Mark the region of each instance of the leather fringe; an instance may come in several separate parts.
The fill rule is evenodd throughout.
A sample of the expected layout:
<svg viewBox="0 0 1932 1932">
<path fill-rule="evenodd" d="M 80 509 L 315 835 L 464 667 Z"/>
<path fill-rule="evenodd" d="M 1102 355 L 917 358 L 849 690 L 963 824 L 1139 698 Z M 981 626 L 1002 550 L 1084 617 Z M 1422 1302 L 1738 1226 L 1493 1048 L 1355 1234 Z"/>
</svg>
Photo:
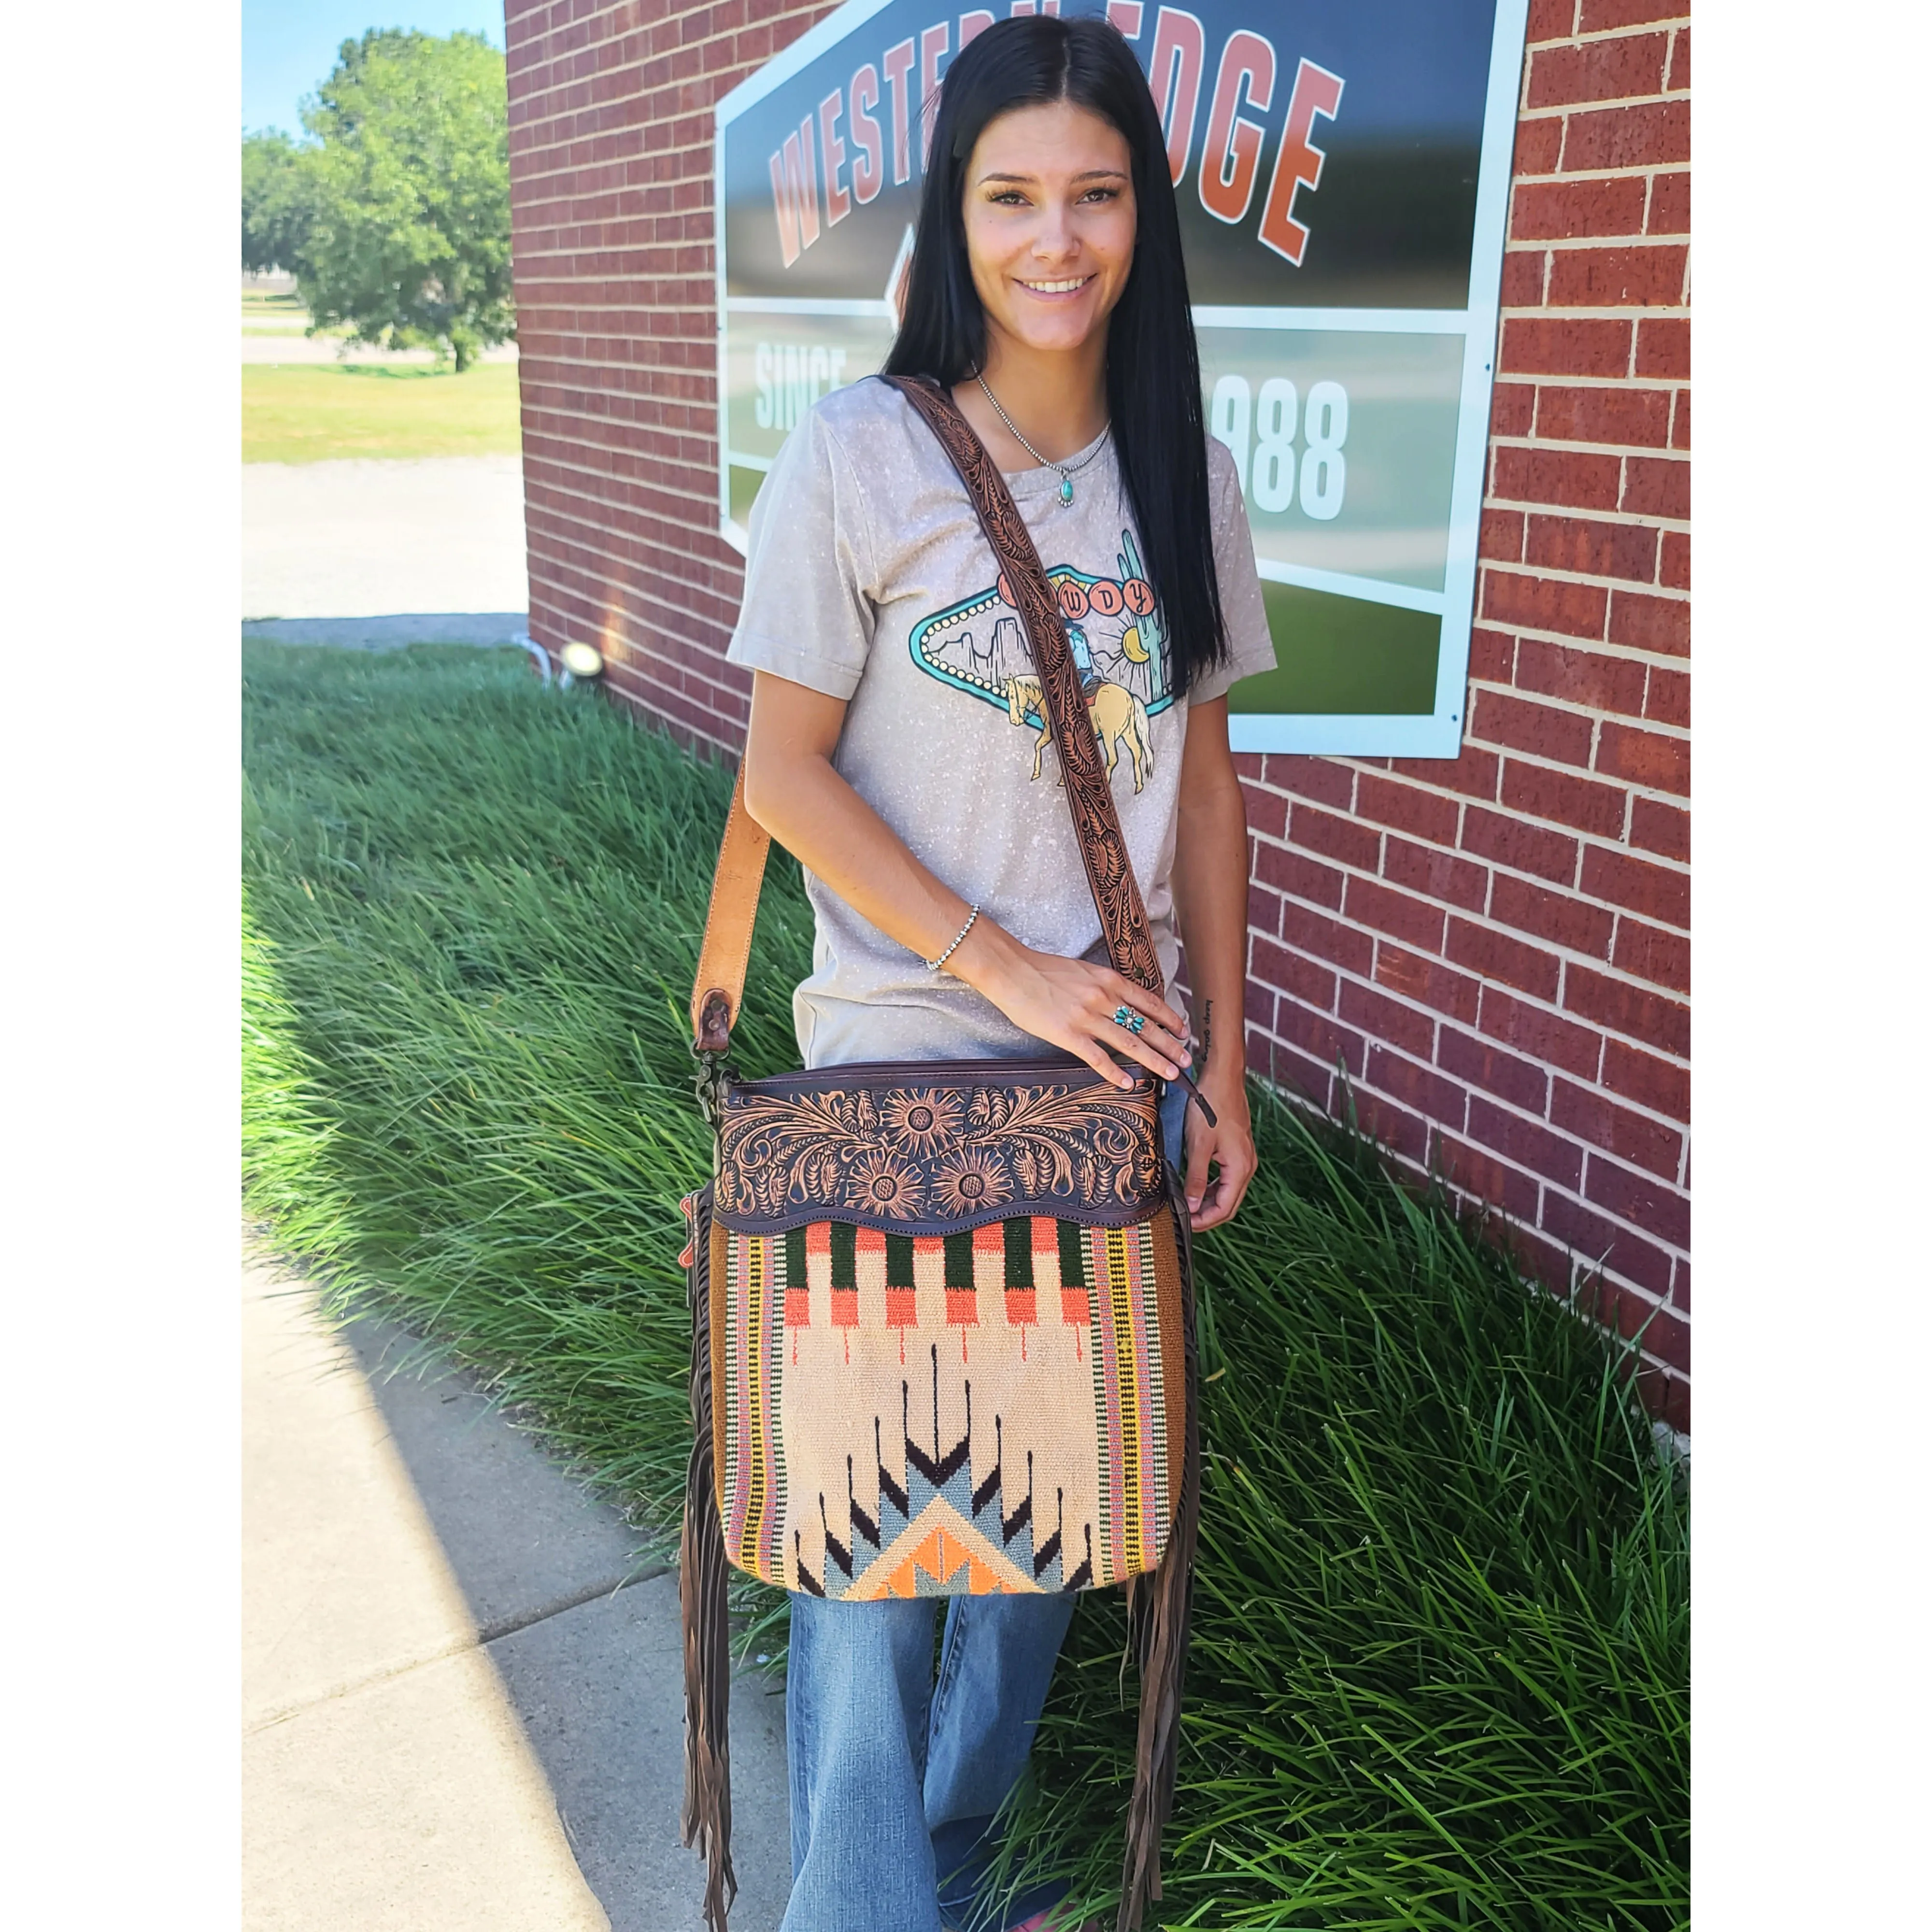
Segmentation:
<svg viewBox="0 0 1932 1932">
<path fill-rule="evenodd" d="M 683 1844 L 696 1849 L 708 1864 L 703 1916 L 709 1932 L 727 1932 L 727 1914 L 737 1890 L 730 1853 L 731 1807 L 728 1727 L 730 1667 L 727 1559 L 717 1505 L 713 1444 L 709 1310 L 711 1194 L 708 1187 L 700 1196 L 693 1217 L 689 1282 L 693 1326 L 690 1390 L 694 1439 L 688 1468 L 679 1562 L 686 1688 L 686 1780 L 681 1822 Z"/>
<path fill-rule="evenodd" d="M 1180 1718 L 1189 1644 L 1193 1576 L 1200 1511 L 1199 1391 L 1191 1238 L 1184 1190 L 1171 1172 L 1170 1186 L 1182 1272 L 1186 1413 L 1181 1490 L 1167 1548 L 1154 1576 L 1135 1578 L 1127 1586 L 1130 1639 L 1138 1658 L 1141 1690 L 1135 1777 L 1126 1822 L 1118 1932 L 1138 1932 L 1147 1904 L 1162 1898 L 1160 1841 L 1172 1808 L 1177 1768 Z"/>
</svg>

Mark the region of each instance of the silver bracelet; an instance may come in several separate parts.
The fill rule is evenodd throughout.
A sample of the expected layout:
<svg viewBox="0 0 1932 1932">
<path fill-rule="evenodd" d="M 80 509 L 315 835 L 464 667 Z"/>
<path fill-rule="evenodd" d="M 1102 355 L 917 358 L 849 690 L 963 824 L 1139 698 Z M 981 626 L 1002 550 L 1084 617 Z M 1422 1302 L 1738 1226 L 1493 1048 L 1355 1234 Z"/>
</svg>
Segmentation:
<svg viewBox="0 0 1932 1932">
<path fill-rule="evenodd" d="M 922 963 L 928 972 L 938 972 L 969 934 L 979 916 L 980 908 L 976 904 L 970 907 L 968 917 L 949 946 L 934 958 L 922 960 Z"/>
</svg>

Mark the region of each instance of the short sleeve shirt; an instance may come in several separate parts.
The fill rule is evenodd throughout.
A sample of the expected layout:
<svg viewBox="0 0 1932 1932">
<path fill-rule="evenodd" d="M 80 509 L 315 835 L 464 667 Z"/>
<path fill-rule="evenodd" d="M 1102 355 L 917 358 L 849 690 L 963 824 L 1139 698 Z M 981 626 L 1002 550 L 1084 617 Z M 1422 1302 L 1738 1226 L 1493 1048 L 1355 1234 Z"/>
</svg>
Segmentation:
<svg viewBox="0 0 1932 1932">
<path fill-rule="evenodd" d="M 752 510 L 746 590 L 728 660 L 848 701 L 834 766 L 931 872 L 1032 949 L 1105 963 L 1108 956 L 1044 722 L 1029 643 L 958 476 L 926 424 L 895 388 L 871 379 L 833 392 L 802 418 L 779 453 Z M 1214 542 L 1229 656 L 1180 697 L 1170 690 L 1165 638 L 1112 442 L 1077 453 L 1070 505 L 1052 467 L 1007 474 L 1005 479 L 1057 591 L 1164 974 L 1171 982 L 1178 962 L 1172 886 L 1180 772 L 1189 707 L 1275 664 L 1238 481 L 1226 448 L 1208 440 Z M 963 981 L 938 973 L 845 904 L 806 868 L 805 884 L 817 918 L 812 972 L 795 993 L 794 1016 L 806 1066 L 869 1060 L 1018 1057 L 1040 1046 Z"/>
</svg>

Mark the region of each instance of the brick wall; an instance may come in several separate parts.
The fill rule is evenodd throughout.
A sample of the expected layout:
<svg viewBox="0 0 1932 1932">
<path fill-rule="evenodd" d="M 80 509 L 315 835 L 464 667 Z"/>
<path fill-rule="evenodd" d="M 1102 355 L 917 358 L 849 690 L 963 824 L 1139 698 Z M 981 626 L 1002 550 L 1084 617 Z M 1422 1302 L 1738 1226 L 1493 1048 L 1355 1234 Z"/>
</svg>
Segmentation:
<svg viewBox="0 0 1932 1932">
<path fill-rule="evenodd" d="M 1466 748 L 1455 761 L 1244 757 L 1253 846 L 1249 1032 L 1252 1064 L 1336 1108 L 1344 1066 L 1359 1116 L 1412 1162 L 1438 1162 L 1455 1185 L 1508 1216 L 1519 1250 L 1553 1284 L 1600 1262 L 1608 1318 L 1643 1336 L 1652 1406 L 1678 1429 L 1688 1428 L 1688 26 L 1680 0 L 1532 0 L 1516 148 Z M 581 639 L 605 650 L 612 688 L 691 738 L 736 749 L 749 683 L 722 662 L 742 579 L 738 556 L 716 534 L 710 131 L 715 100 L 830 9 L 743 0 L 677 11 L 662 0 L 508 2 L 508 37 L 532 634 L 551 649 Z"/>
</svg>

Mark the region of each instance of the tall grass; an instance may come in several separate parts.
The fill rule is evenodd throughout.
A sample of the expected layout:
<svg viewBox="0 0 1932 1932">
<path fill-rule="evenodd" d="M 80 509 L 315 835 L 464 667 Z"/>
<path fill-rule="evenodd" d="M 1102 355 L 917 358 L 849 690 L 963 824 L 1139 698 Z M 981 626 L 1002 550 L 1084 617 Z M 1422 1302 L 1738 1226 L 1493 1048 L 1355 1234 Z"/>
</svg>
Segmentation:
<svg viewBox="0 0 1932 1932">
<path fill-rule="evenodd" d="M 1257 1112 L 1263 1168 L 1238 1222 L 1199 1244 L 1207 1466 L 1194 1653 L 1162 1924 L 1231 1928 L 1659 1932 L 1686 1924 L 1686 1507 L 1624 1391 L 1617 1352 L 1447 1212 L 1394 1186 L 1362 1144 L 1264 1101 Z M 398 1311 L 482 1366 L 662 1538 L 674 1524 L 688 1433 L 680 1198 L 708 1171 L 682 1017 L 729 779 L 579 692 L 539 693 L 518 660 L 448 649 L 368 657 L 257 645 L 246 656 L 248 1200 L 286 1246 L 322 1267 L 338 1306 Z M 1013 1844 L 1097 1906 L 1112 1896 L 1132 1733 L 1120 1596 L 1084 1600 L 1050 1702 Z M 748 1072 L 792 1063 L 788 992 L 808 958 L 810 924 L 794 867 L 776 863 L 767 892 L 741 1041 Z"/>
</svg>

